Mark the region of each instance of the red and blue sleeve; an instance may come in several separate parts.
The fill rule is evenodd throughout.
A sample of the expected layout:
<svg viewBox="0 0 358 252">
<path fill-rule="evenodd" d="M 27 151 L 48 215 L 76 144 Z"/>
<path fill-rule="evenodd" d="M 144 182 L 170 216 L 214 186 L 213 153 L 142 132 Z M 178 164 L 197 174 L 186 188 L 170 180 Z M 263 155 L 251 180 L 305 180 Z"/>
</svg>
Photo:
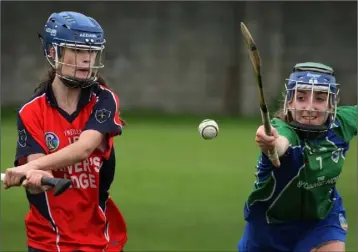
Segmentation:
<svg viewBox="0 0 358 252">
<path fill-rule="evenodd" d="M 97 97 L 97 101 L 93 108 L 91 115 L 84 129 L 85 130 L 92 129 L 100 132 L 109 137 L 118 136 L 116 135 L 121 135 L 122 131 L 122 122 L 119 116 L 119 100 L 116 94 L 107 88 L 101 87 L 101 91 Z"/>
<path fill-rule="evenodd" d="M 46 154 L 42 131 L 39 126 L 39 123 L 35 121 L 36 116 L 28 116 L 19 114 L 17 120 L 17 132 L 18 136 L 17 141 L 16 153 L 14 165 L 17 166 L 26 163 L 26 159 L 28 155 L 40 153 Z"/>
<path fill-rule="evenodd" d="M 119 113 L 120 102 L 117 95 L 111 90 L 101 86 L 101 89 L 97 97 L 97 101 L 93 108 L 91 115 L 84 129 L 85 130 L 95 130 L 102 133 L 106 136 L 107 144 L 107 148 L 104 154 L 104 158 L 108 159 L 112 149 L 113 145 L 113 137 L 122 134 L 122 126 L 123 124 L 119 116 L 120 112 Z"/>
</svg>

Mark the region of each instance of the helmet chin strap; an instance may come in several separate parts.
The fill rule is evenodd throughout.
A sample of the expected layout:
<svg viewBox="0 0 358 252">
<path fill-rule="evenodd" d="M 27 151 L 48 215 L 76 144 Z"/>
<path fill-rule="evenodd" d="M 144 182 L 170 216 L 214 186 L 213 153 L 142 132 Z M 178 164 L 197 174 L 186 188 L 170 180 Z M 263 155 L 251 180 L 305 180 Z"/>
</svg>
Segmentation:
<svg viewBox="0 0 358 252">
<path fill-rule="evenodd" d="M 289 125 L 295 130 L 301 140 L 302 139 L 313 140 L 319 138 L 326 132 L 329 130 L 329 123 L 330 119 L 328 118 L 326 122 L 324 124 L 320 125 L 312 125 L 302 124 L 292 118 L 292 116 L 289 111 L 288 115 L 289 123 Z"/>
<path fill-rule="evenodd" d="M 83 80 L 79 80 L 71 77 L 66 77 L 59 75 L 57 75 L 64 85 L 69 88 L 86 88 L 96 84 L 98 84 L 97 79 L 97 78 Z"/>
</svg>

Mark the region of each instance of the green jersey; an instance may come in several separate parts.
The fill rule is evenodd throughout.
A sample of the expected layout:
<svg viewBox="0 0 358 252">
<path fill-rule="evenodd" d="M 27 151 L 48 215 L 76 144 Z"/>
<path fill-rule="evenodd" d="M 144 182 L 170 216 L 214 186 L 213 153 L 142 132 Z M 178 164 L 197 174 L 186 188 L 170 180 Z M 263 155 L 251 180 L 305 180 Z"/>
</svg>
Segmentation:
<svg viewBox="0 0 358 252">
<path fill-rule="evenodd" d="M 272 124 L 279 134 L 287 138 L 290 144 L 286 153 L 280 158 L 281 162 L 281 168 L 274 168 L 271 163 L 265 155 L 261 153 L 257 167 L 258 171 L 254 189 L 250 195 L 246 203 L 246 219 L 263 217 L 269 223 L 278 223 L 282 222 L 312 220 L 324 219 L 329 213 L 334 206 L 336 201 L 340 197 L 335 187 L 338 179 L 341 173 L 347 151 L 349 147 L 350 140 L 357 135 L 357 106 L 342 106 L 337 108 L 336 120 L 332 127 L 320 138 L 312 141 L 306 140 L 301 140 L 296 133 L 288 124 L 281 120 L 276 118 L 272 120 Z"/>
</svg>

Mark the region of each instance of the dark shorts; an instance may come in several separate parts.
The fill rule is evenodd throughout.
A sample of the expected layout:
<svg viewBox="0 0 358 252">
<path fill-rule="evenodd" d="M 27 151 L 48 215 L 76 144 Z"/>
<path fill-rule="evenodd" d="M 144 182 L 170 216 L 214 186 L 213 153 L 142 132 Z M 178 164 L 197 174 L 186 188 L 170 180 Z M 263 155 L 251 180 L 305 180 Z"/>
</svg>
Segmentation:
<svg viewBox="0 0 358 252">
<path fill-rule="evenodd" d="M 37 249 L 31 248 L 33 247 L 28 247 L 28 252 L 44 252 L 42 251 Z"/>
<path fill-rule="evenodd" d="M 247 251 L 252 252 L 260 252 L 258 251 L 273 252 L 290 251 L 295 252 L 310 251 L 310 250 L 328 242 L 335 241 L 340 241 L 345 242 L 347 233 L 347 224 L 345 215 L 345 211 L 332 212 L 325 220 L 318 221 L 314 224 L 307 225 L 295 224 L 297 225 L 287 224 L 274 225 L 246 223 L 243 236 L 239 242 L 238 247 L 239 252 L 243 252 Z"/>
</svg>

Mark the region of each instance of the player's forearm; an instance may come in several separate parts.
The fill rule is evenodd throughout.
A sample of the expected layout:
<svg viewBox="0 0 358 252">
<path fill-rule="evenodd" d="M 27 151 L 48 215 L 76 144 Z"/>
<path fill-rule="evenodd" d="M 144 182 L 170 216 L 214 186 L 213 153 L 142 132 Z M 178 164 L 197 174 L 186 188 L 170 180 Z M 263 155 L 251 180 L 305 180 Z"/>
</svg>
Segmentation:
<svg viewBox="0 0 358 252">
<path fill-rule="evenodd" d="M 96 147 L 89 144 L 89 141 L 80 140 L 56 152 L 42 157 L 32 161 L 31 164 L 34 169 L 45 170 L 54 170 L 66 167 L 67 166 L 75 164 L 84 160 L 89 157 Z"/>
<path fill-rule="evenodd" d="M 27 162 L 30 162 L 42 157 L 46 155 L 42 153 L 35 153 L 37 154 L 32 154 L 28 156 L 27 157 Z"/>
<path fill-rule="evenodd" d="M 80 141 L 78 141 L 56 152 L 42 157 L 37 159 L 30 162 L 32 166 L 36 169 L 43 170 L 54 170 L 62 168 L 76 163 L 86 159 L 89 155 L 86 150 L 82 145 Z"/>
<path fill-rule="evenodd" d="M 284 155 L 288 149 L 289 145 L 289 142 L 287 138 L 282 136 L 279 136 L 276 140 L 276 141 L 275 145 L 278 153 L 279 158 L 280 157 Z"/>
<path fill-rule="evenodd" d="M 275 147 L 277 151 L 279 157 L 283 156 L 286 152 L 289 146 L 289 142 L 287 138 L 282 136 L 279 136 L 275 141 Z M 266 155 L 268 155 L 268 149 L 266 148 L 261 151 Z"/>
<path fill-rule="evenodd" d="M 31 162 L 32 166 L 36 169 L 43 170 L 54 170 L 66 167 L 67 166 L 75 164 L 84 160 L 88 158 L 91 154 L 99 145 L 104 138 L 102 134 L 96 131 L 92 130 L 85 130 L 80 136 L 79 140 L 56 152 L 45 156 L 35 160 Z"/>
</svg>

